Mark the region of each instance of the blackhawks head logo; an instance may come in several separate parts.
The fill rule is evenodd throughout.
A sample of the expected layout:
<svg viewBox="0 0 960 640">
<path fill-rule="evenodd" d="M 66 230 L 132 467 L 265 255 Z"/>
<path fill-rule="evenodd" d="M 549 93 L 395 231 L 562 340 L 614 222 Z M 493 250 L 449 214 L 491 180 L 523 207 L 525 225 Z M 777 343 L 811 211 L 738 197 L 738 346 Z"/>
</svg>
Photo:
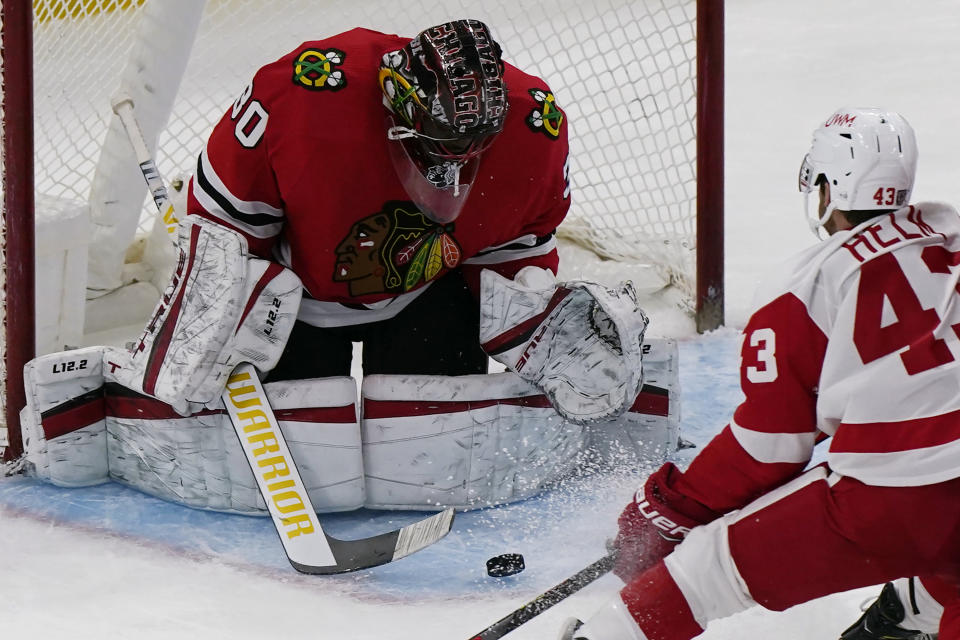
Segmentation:
<svg viewBox="0 0 960 640">
<path fill-rule="evenodd" d="M 293 82 L 302 87 L 312 90 L 329 90 L 336 91 L 346 86 L 346 79 L 342 70 L 336 68 L 342 64 L 346 56 L 344 52 L 334 49 L 323 51 L 315 49 L 304 49 L 293 62 Z"/>
<path fill-rule="evenodd" d="M 335 250 L 336 258 L 333 281 L 348 283 L 351 296 L 382 293 L 398 293 L 411 290 L 459 264 L 463 252 L 452 236 L 454 224 L 440 225 L 429 220 L 409 202 L 387 202 L 382 211 L 357 221 Z"/>
<path fill-rule="evenodd" d="M 564 114 L 557 104 L 553 93 L 547 90 L 539 89 L 529 89 L 528 91 L 540 108 L 531 111 L 526 120 L 528 126 L 534 131 L 542 132 L 550 138 L 554 140 L 558 138 L 565 118 Z"/>
</svg>

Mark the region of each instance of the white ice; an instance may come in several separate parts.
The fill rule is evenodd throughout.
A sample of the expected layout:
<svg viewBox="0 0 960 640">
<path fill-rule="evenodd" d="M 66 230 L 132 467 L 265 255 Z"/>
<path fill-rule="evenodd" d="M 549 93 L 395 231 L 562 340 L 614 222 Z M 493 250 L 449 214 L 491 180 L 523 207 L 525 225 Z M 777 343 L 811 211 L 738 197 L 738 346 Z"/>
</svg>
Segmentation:
<svg viewBox="0 0 960 640">
<path fill-rule="evenodd" d="M 952 99 L 960 95 L 960 5 L 954 0 L 905 3 L 898 0 L 731 0 L 727 2 L 726 89 L 726 271 L 727 329 L 706 337 L 695 336 L 690 323 L 667 308 L 653 312 L 653 333 L 681 336 L 688 355 L 728 344 L 749 315 L 751 294 L 767 266 L 815 241 L 801 216 L 801 200 L 796 190 L 796 172 L 814 126 L 840 105 L 882 106 L 902 112 L 917 130 L 921 155 L 914 200 L 936 199 L 960 204 L 960 181 L 955 153 L 960 147 L 960 126 Z M 73 640 L 117 638 L 296 638 L 464 640 L 538 593 L 530 584 L 477 596 L 365 596 L 361 582 L 356 589 L 286 570 L 259 569 L 202 553 L 187 554 L 91 528 L 70 527 L 19 512 L 0 510 L 0 637 L 69 638 Z M 787 640 L 831 639 L 857 616 L 860 602 L 878 590 L 866 588 L 810 602 L 779 614 L 756 609 L 710 625 L 702 637 L 707 640 L 738 640 L 745 637 Z M 563 618 L 586 615 L 615 594 L 621 583 L 609 575 L 508 636 L 517 639 L 554 639 Z M 735 398 L 719 396 L 709 383 L 711 376 L 730 376 L 736 364 L 728 347 L 724 357 L 700 360 L 695 389 L 687 379 L 684 396 L 719 409 L 711 427 L 685 431 L 685 437 L 701 445 L 725 422 Z M 615 504 L 629 493 L 628 486 L 618 486 L 591 524 L 601 536 L 614 529 Z M 542 557 L 561 556 L 574 566 L 590 563 L 598 551 L 572 546 L 546 550 Z M 443 584 L 444 571 L 431 565 L 431 580 Z M 535 549 L 539 538 L 530 531 L 525 544 Z M 545 538 L 550 543 L 563 538 L 561 530 Z M 583 532 L 572 526 L 571 539 Z"/>
</svg>

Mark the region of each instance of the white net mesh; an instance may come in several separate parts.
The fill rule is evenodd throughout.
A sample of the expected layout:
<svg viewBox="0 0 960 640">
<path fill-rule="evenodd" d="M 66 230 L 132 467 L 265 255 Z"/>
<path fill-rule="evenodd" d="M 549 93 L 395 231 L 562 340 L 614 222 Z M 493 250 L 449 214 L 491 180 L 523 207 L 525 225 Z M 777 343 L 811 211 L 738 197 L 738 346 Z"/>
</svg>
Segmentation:
<svg viewBox="0 0 960 640">
<path fill-rule="evenodd" d="M 411 36 L 425 27 L 455 18 L 474 17 L 488 22 L 503 47 L 505 59 L 546 79 L 569 118 L 571 138 L 572 211 L 560 231 L 609 258 L 649 262 L 692 297 L 695 220 L 695 0 L 558 0 L 548 5 L 530 0 L 454 0 L 403 5 L 379 0 L 328 2 L 313 0 L 208 0 L 196 42 L 168 125 L 159 138 L 158 165 L 167 178 L 190 173 L 209 130 L 259 66 L 286 53 L 305 40 L 321 38 L 358 26 Z M 145 11 L 136 0 L 34 0 L 39 18 L 35 29 L 37 188 L 42 193 L 83 201 L 88 197 L 94 169 L 111 115 L 109 100 L 132 49 L 135 26 Z M 153 205 L 145 197 L 141 228 L 152 226 Z"/>
</svg>

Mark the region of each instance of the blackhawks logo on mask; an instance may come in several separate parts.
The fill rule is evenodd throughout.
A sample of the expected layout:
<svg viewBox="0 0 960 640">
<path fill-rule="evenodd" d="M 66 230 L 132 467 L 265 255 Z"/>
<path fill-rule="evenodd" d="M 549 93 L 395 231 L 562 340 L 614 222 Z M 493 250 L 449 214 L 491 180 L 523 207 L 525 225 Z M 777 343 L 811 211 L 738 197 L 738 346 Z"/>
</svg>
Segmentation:
<svg viewBox="0 0 960 640">
<path fill-rule="evenodd" d="M 460 263 L 462 251 L 453 236 L 454 224 L 441 225 L 429 220 L 409 202 L 392 201 L 385 204 L 381 211 L 357 221 L 335 249 L 336 257 L 333 278 L 334 282 L 347 282 L 351 296 L 384 293 L 399 293 L 409 291 L 426 282 L 432 281 L 447 270 L 455 268 Z"/>
<path fill-rule="evenodd" d="M 539 106 L 530 113 L 526 120 L 527 125 L 535 132 L 541 132 L 554 140 L 558 138 L 565 118 L 564 114 L 557 104 L 553 93 L 547 90 L 539 89 L 529 89 L 528 92 Z"/>
<path fill-rule="evenodd" d="M 299 53 L 293 64 L 293 83 L 313 91 L 326 90 L 336 91 L 346 87 L 346 79 L 343 71 L 337 68 L 345 60 L 346 54 L 333 48 L 325 51 L 309 48 Z"/>
</svg>

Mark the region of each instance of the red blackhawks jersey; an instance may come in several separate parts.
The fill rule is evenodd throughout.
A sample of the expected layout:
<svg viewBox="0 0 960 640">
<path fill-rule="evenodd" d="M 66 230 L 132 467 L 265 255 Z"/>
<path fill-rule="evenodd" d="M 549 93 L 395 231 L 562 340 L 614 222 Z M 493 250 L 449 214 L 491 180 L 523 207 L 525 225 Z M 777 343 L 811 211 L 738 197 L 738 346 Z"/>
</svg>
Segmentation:
<svg viewBox="0 0 960 640">
<path fill-rule="evenodd" d="M 831 436 L 826 460 L 833 471 L 875 486 L 910 486 L 936 483 L 960 476 L 960 219 L 952 206 L 925 202 L 873 219 L 849 231 L 839 232 L 791 260 L 759 293 L 759 306 L 744 329 L 740 371 L 744 398 L 727 427 L 694 459 L 681 482 L 681 490 L 720 512 L 736 508 L 802 470 L 810 460 L 819 434 Z"/>
<path fill-rule="evenodd" d="M 276 260 L 293 270 L 302 279 L 306 294 L 299 318 L 320 327 L 370 322 L 392 317 L 430 284 L 454 268 L 462 267 L 469 283 L 476 288 L 481 268 L 492 268 L 511 278 L 523 266 L 533 265 L 556 270 L 558 261 L 553 234 L 569 207 L 567 123 L 546 83 L 507 64 L 505 74 L 510 103 L 504 129 L 480 159 L 479 171 L 463 210 L 453 223 L 437 224 L 424 216 L 405 193 L 390 161 L 386 131 L 388 114 L 377 79 L 383 53 L 402 48 L 410 39 L 359 28 L 324 40 L 308 42 L 260 70 L 216 126 L 200 156 L 190 187 L 188 211 L 232 228 L 246 236 L 252 253 Z"/>
</svg>

